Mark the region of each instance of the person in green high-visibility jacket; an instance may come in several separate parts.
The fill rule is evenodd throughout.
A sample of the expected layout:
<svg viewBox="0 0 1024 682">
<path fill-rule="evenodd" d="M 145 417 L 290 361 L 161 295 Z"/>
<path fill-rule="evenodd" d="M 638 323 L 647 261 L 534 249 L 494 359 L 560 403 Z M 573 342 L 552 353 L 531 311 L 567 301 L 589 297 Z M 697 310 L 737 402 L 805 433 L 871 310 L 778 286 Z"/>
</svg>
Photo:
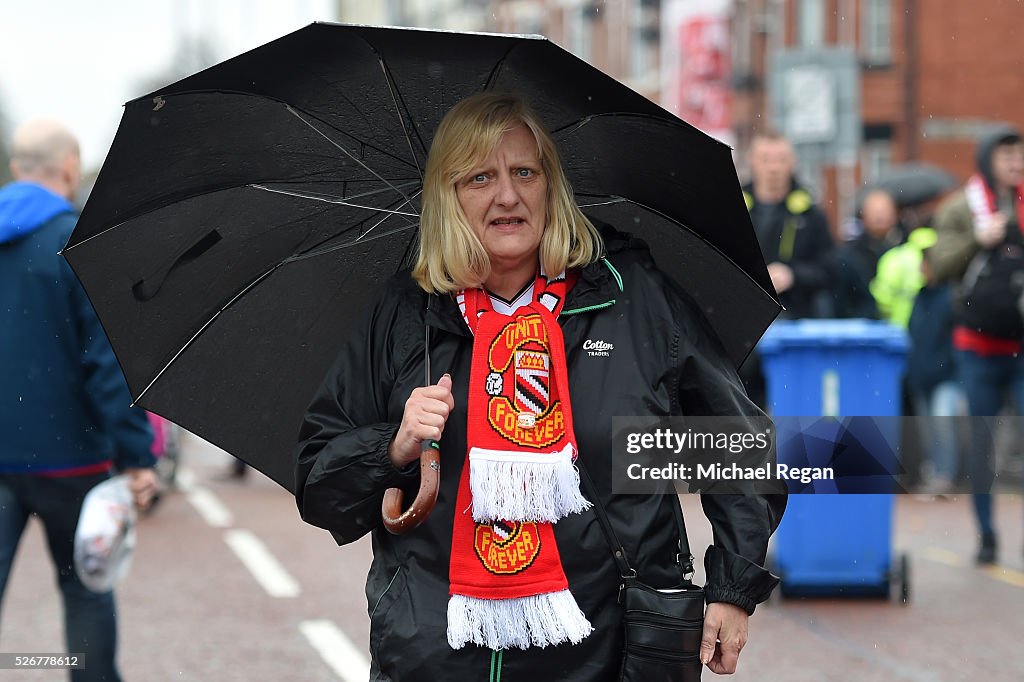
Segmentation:
<svg viewBox="0 0 1024 682">
<path fill-rule="evenodd" d="M 887 251 L 879 259 L 876 274 L 870 284 L 870 290 L 882 318 L 905 329 L 909 321 L 916 296 L 926 282 L 921 269 L 923 251 L 936 243 L 936 231 L 929 227 L 919 227 L 911 232 L 906 242 Z"/>
</svg>

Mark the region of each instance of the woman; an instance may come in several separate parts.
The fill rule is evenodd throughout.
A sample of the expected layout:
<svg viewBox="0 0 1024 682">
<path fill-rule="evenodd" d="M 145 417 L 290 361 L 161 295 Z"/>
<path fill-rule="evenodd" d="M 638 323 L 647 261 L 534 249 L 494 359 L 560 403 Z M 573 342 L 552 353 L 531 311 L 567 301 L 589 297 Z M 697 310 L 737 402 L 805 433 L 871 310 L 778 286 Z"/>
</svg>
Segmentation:
<svg viewBox="0 0 1024 682">
<path fill-rule="evenodd" d="M 609 495 L 612 415 L 757 415 L 717 339 L 692 301 L 655 267 L 645 246 L 609 229 L 603 237 L 576 207 L 554 144 L 536 114 L 519 97 L 485 93 L 457 103 L 438 127 L 426 165 L 418 263 L 389 282 L 362 328 L 349 339 L 309 409 L 297 449 L 297 502 L 304 521 L 330 530 L 341 544 L 374 532 L 374 559 L 367 582 L 373 679 L 478 679 L 485 672 L 510 679 L 605 680 L 616 677 L 622 656 L 622 614 L 616 598 L 620 579 L 602 531 L 579 488 L 572 459 L 585 464 L 619 537 L 644 581 L 658 587 L 679 583 L 673 496 Z M 785 498 L 707 495 L 702 500 L 717 541 L 706 553 L 708 608 L 701 656 L 715 672 L 732 672 L 746 637 L 747 617 L 777 583 L 762 567 L 769 537 L 781 517 Z M 423 525 L 400 537 L 381 529 L 381 499 L 387 487 L 415 490 L 422 441 L 438 440 L 443 454 L 438 504 Z M 434 385 L 424 387 L 424 326 L 428 335 Z"/>
</svg>

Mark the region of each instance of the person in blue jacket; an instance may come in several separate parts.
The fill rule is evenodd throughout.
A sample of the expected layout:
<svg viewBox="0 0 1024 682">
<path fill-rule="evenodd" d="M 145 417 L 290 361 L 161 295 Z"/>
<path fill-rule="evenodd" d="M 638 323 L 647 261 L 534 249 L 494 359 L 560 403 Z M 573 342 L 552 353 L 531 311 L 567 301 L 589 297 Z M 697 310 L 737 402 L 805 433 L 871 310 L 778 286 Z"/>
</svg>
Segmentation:
<svg viewBox="0 0 1024 682">
<path fill-rule="evenodd" d="M 85 669 L 71 670 L 71 680 L 120 680 L 116 664 L 116 618 L 113 592 L 91 593 L 77 577 L 73 563 L 74 538 L 83 499 L 92 487 L 111 476 L 114 470 L 128 475 L 137 506 L 148 506 L 157 486 L 151 451 L 152 435 L 145 412 L 134 407 L 123 374 L 88 298 L 60 253 L 77 220 L 72 204 L 81 180 L 78 141 L 63 125 L 52 121 L 34 120 L 16 130 L 11 149 L 11 170 L 15 181 L 0 189 L 0 599 L 4 592 L 16 550 L 30 515 L 38 516 L 44 526 L 63 601 L 68 653 L 85 654 Z"/>
</svg>

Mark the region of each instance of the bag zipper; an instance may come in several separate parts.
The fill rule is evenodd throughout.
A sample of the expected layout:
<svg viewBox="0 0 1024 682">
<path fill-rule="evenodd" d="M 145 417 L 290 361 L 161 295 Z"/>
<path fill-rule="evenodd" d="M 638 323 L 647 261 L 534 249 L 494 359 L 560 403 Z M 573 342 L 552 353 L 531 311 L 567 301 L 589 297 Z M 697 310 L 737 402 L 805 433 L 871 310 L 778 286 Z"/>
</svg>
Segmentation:
<svg viewBox="0 0 1024 682">
<path fill-rule="evenodd" d="M 644 614 L 644 619 L 641 624 L 662 629 L 684 629 L 684 626 L 703 626 L 703 618 L 682 619 L 646 611 L 626 611 L 625 617 L 628 622 L 631 615 L 637 613 Z"/>
<path fill-rule="evenodd" d="M 678 654 L 665 652 L 664 650 L 647 647 L 640 645 L 627 645 L 627 655 L 661 662 L 676 662 L 680 663 L 691 662 L 699 662 L 699 652 L 695 653 Z"/>
</svg>

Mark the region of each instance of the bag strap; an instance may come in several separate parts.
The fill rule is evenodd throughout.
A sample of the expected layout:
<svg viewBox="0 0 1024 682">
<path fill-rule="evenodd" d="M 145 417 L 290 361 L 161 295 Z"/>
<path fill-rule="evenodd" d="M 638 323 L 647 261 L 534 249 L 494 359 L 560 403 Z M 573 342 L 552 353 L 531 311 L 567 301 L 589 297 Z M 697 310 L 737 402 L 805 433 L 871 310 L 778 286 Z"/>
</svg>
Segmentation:
<svg viewBox="0 0 1024 682">
<path fill-rule="evenodd" d="M 603 532 L 621 576 L 624 580 L 637 577 L 637 571 L 630 566 L 625 550 L 615 534 L 609 519 L 586 469 L 583 465 L 582 458 L 577 458 L 577 463 L 581 476 L 581 480 L 588 498 L 593 502 L 593 508 Z"/>
<path fill-rule="evenodd" d="M 625 549 L 617 537 L 594 485 L 583 463 L 582 458 L 578 458 L 576 462 L 581 475 L 581 481 L 588 497 L 593 502 L 593 508 L 620 573 L 623 580 L 634 579 L 638 576 L 636 569 L 630 565 Z M 694 573 L 693 557 L 690 551 L 685 525 L 677 495 L 674 505 L 672 505 L 679 535 L 678 548 L 676 559 L 684 581 L 689 583 Z"/>
<path fill-rule="evenodd" d="M 679 538 L 678 551 L 676 559 L 682 573 L 684 581 L 689 582 L 694 574 L 694 558 L 690 550 L 687 533 L 678 494 L 673 493 L 674 503 L 672 506 L 679 534 Z"/>
</svg>

